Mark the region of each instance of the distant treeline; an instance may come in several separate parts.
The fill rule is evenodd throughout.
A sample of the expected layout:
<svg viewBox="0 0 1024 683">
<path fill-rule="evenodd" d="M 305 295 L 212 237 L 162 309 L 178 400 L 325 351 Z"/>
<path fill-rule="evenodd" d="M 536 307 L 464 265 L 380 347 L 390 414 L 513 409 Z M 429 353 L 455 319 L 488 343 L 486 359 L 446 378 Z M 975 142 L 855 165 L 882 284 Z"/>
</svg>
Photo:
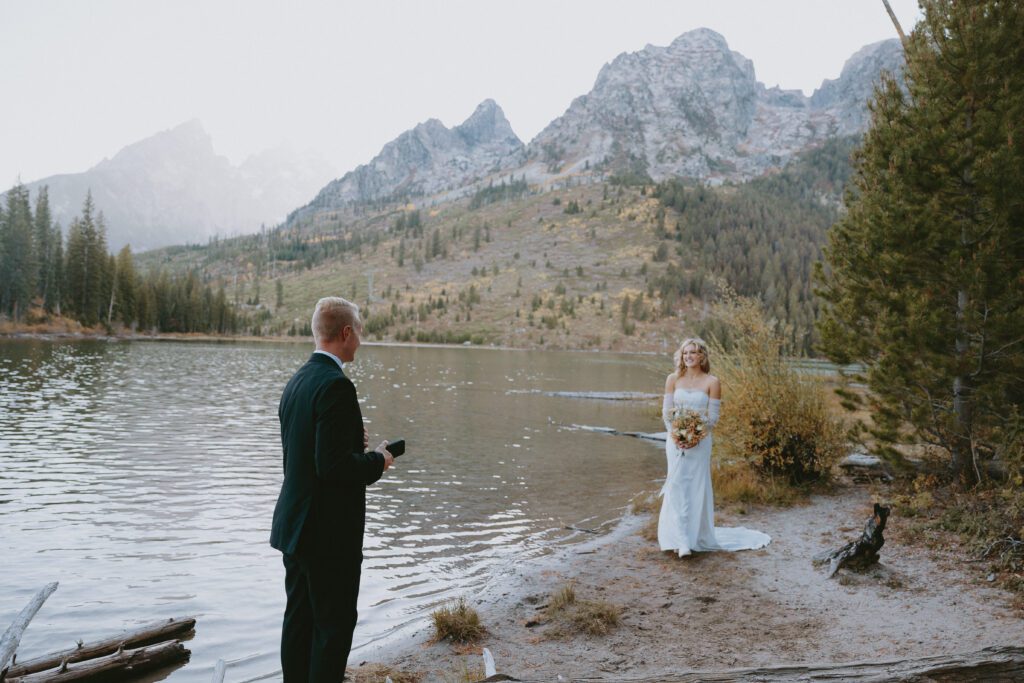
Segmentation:
<svg viewBox="0 0 1024 683">
<path fill-rule="evenodd" d="M 712 188 L 679 180 L 670 180 L 657 185 L 654 193 L 664 207 L 675 211 L 679 217 L 673 222 L 663 209 L 658 215 L 658 229 L 663 239 L 677 241 L 674 260 L 664 242 L 655 255 L 655 261 L 670 261 L 666 270 L 654 283 L 665 308 L 670 309 L 687 294 L 705 298 L 713 294 L 714 281 L 721 278 L 740 294 L 761 300 L 771 316 L 789 326 L 789 352 L 809 355 L 818 337 L 814 326 L 820 306 L 812 287 L 812 265 L 821 259 L 828 229 L 840 216 L 842 191 L 851 173 L 850 155 L 856 139 L 836 139 L 792 162 L 782 171 L 741 184 Z"/>
<path fill-rule="evenodd" d="M 524 176 L 519 180 L 511 179 L 507 185 L 503 178 L 498 185 L 494 185 L 493 181 L 486 187 L 482 188 L 476 192 L 470 202 L 469 207 L 471 211 L 496 202 L 517 199 L 529 193 L 529 188 Z"/>
<path fill-rule="evenodd" d="M 81 214 L 70 222 L 66 239 L 60 226 L 53 221 L 46 187 L 39 189 L 33 210 L 28 189 L 19 184 L 7 193 L 5 205 L 0 207 L 0 314 L 17 322 L 35 322 L 40 313 L 68 317 L 90 327 L 99 324 L 162 332 L 238 333 L 254 322 L 227 299 L 223 285 L 215 286 L 205 281 L 194 270 L 172 275 L 157 267 L 141 275 L 136 269 L 130 247 L 126 246 L 115 255 L 108 253 L 103 213 L 96 211 L 90 195 L 85 198 Z"/>
</svg>

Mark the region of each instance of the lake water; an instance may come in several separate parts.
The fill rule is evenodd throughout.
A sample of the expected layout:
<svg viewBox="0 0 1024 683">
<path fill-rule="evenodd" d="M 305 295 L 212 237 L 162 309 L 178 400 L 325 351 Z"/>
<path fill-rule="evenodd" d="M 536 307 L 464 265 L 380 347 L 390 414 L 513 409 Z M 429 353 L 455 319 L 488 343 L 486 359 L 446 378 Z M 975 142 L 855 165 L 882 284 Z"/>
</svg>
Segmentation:
<svg viewBox="0 0 1024 683">
<path fill-rule="evenodd" d="M 197 616 L 191 662 L 166 676 L 171 681 L 208 681 L 217 658 L 227 660 L 229 681 L 275 677 L 284 596 L 282 558 L 266 543 L 282 473 L 276 406 L 282 387 L 311 351 L 303 344 L 0 340 L 0 630 L 8 625 L 39 587 L 53 580 L 61 583 L 26 631 L 19 654 L 22 660 L 166 617 Z M 574 430 L 573 423 L 647 432 L 659 429 L 656 401 L 592 400 L 551 395 L 545 392 L 660 392 L 670 359 L 630 355 L 364 345 L 347 371 L 356 384 L 373 446 L 382 439 L 406 438 L 408 453 L 370 490 L 360 610 L 352 661 L 358 662 L 360 646 L 422 628 L 437 604 L 484 589 L 495 567 L 537 556 L 580 535 L 564 527 L 606 529 L 620 516 L 635 493 L 654 489 L 665 468 L 662 449 L 646 441 Z"/>
</svg>

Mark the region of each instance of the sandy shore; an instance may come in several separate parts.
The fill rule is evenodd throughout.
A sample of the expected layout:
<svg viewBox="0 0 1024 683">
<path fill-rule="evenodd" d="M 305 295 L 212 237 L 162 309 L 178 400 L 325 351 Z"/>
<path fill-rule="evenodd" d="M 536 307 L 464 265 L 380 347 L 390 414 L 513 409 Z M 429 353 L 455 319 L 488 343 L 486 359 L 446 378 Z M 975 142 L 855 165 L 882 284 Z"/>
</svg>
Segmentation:
<svg viewBox="0 0 1024 683">
<path fill-rule="evenodd" d="M 538 561 L 506 568 L 482 595 L 465 596 L 478 612 L 489 633 L 478 645 L 469 647 L 430 642 L 432 631 L 428 622 L 406 642 L 360 653 L 359 659 L 421 674 L 424 681 L 454 681 L 453 673 L 480 666 L 480 649 L 487 646 L 495 657 L 498 672 L 530 680 L 570 680 L 581 677 L 615 680 L 768 665 L 872 661 L 969 652 L 996 645 L 1018 645 L 1024 641 L 1024 619 L 1008 607 L 1011 596 L 985 582 L 980 565 L 965 564 L 952 553 L 901 543 L 901 518 L 891 516 L 881 565 L 861 575 L 843 570 L 832 580 L 810 558 L 855 538 L 869 515 L 872 495 L 868 488 L 851 486 L 829 496 L 815 496 L 808 504 L 788 509 L 759 509 L 744 515 L 717 512 L 717 526 L 747 526 L 768 532 L 774 541 L 765 549 L 735 553 L 702 553 L 683 558 L 662 552 L 640 534 L 648 517 L 630 515 L 611 533 L 588 542 L 565 547 Z M 579 598 L 601 600 L 623 607 L 621 624 L 606 636 L 550 637 L 551 624 L 526 625 L 541 619 L 549 594 L 571 581 Z"/>
</svg>

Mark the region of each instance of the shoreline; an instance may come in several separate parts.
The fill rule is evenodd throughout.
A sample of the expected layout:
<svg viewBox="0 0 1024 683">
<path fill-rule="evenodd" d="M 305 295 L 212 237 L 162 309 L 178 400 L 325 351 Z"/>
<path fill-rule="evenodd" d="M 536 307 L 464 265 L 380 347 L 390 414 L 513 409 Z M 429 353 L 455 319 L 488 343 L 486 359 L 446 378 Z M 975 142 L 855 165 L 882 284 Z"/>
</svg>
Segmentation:
<svg viewBox="0 0 1024 683">
<path fill-rule="evenodd" d="M 640 535 L 650 516 L 627 514 L 608 532 L 596 538 L 566 545 L 523 566 L 510 565 L 492 577 L 485 590 L 467 598 L 488 633 L 474 645 L 434 644 L 428 617 L 406 639 L 369 644 L 354 654 L 350 668 L 358 673 L 361 664 L 382 664 L 395 671 L 421 674 L 423 682 L 447 680 L 452 672 L 479 669 L 482 647 L 490 649 L 499 673 L 532 680 L 614 679 L 664 676 L 785 664 L 814 664 L 905 659 L 972 652 L 986 647 L 1024 643 L 1024 617 L 1010 607 L 1010 592 L 986 583 L 977 566 L 964 564 L 953 550 L 928 548 L 906 542 L 899 517 L 891 516 L 880 563 L 860 574 L 843 569 L 831 580 L 811 562 L 813 556 L 857 537 L 879 491 L 866 486 L 846 485 L 828 495 L 814 495 L 806 504 L 784 509 L 758 508 L 743 516 L 731 510 L 716 510 L 716 526 L 745 526 L 769 532 L 773 542 L 759 551 L 701 553 L 679 559 Z M 550 595 L 569 583 L 581 599 L 605 601 L 622 608 L 621 624 L 605 636 L 579 635 L 553 638 L 542 611 Z"/>
<path fill-rule="evenodd" d="M 313 347 L 314 343 L 312 336 L 264 336 L 214 335 L 203 333 L 163 333 L 155 334 L 90 332 L 56 331 L 38 332 L 27 330 L 0 331 L 0 340 L 77 341 L 122 341 L 240 343 L 303 344 Z M 374 347 L 466 349 L 470 350 L 528 352 L 545 351 L 594 354 L 601 353 L 642 356 L 661 356 L 662 352 L 645 350 L 635 351 L 615 351 L 597 348 L 556 348 L 498 345 L 461 344 L 422 342 L 377 341 L 366 340 L 361 342 L 361 346 Z"/>
</svg>

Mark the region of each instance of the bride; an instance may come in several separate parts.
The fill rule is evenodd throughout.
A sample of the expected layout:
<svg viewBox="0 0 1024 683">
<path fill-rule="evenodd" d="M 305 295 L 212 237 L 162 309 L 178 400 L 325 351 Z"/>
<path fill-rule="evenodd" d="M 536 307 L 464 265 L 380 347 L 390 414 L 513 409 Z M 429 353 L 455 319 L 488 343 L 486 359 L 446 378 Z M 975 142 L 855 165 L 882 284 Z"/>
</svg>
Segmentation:
<svg viewBox="0 0 1024 683">
<path fill-rule="evenodd" d="M 671 423 L 676 408 L 686 408 L 705 415 L 709 429 L 718 422 L 720 411 L 721 385 L 717 377 L 711 375 L 708 348 L 702 338 L 685 339 L 674 356 L 676 370 L 667 376 L 663 408 L 663 418 L 669 434 L 665 441 L 668 466 L 666 481 L 661 492 L 663 498 L 658 527 L 658 538 L 661 549 L 676 551 L 680 557 L 698 551 L 724 550 L 729 551 L 762 548 L 770 542 L 770 537 L 762 532 L 741 528 L 714 527 L 714 504 L 710 469 L 713 429 L 692 448 L 682 450 L 671 436 Z"/>
</svg>

